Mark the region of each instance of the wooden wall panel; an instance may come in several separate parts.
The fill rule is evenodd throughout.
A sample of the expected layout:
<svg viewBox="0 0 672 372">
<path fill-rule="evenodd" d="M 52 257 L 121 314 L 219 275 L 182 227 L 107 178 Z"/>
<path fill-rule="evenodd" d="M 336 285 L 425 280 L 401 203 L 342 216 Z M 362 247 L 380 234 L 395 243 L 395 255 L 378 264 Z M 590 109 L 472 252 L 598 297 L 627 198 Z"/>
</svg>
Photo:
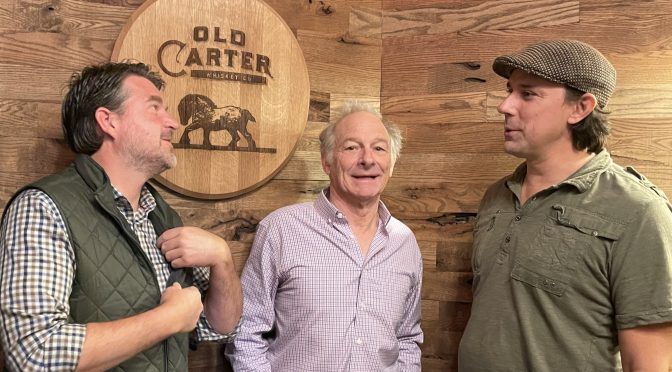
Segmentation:
<svg viewBox="0 0 672 372">
<path fill-rule="evenodd" d="M 204 227 L 229 241 L 239 273 L 248 255 L 258 222 L 270 212 L 285 205 L 312 201 L 328 182 L 319 161 L 319 132 L 343 103 L 354 98 L 380 107 L 385 116 L 399 124 L 406 138 L 402 155 L 383 197 L 391 212 L 411 227 L 419 240 L 425 270 L 422 317 L 425 333 L 423 371 L 456 371 L 459 340 L 469 315 L 471 240 L 475 212 L 488 185 L 511 171 L 521 161 L 502 152 L 502 117 L 496 110 L 505 93 L 505 81 L 490 70 L 494 57 L 523 47 L 532 42 L 556 37 L 574 38 L 594 44 L 617 66 L 619 86 L 610 104 L 613 132 L 608 146 L 618 163 L 631 164 L 672 195 L 672 70 L 672 3 L 664 0 L 635 1 L 625 0 L 359 0 L 267 0 L 294 32 L 305 55 L 311 81 L 311 106 L 308 125 L 292 159 L 268 184 L 243 196 L 223 201 L 203 201 L 184 197 L 158 185 L 168 202 L 175 207 L 188 224 Z M 66 166 L 73 157 L 61 140 L 60 104 L 71 73 L 89 64 L 108 61 L 115 41 L 123 25 L 145 0 L 0 0 L 0 207 L 22 185 Z M 228 370 L 219 345 L 204 344 L 191 354 L 191 371 Z"/>
</svg>

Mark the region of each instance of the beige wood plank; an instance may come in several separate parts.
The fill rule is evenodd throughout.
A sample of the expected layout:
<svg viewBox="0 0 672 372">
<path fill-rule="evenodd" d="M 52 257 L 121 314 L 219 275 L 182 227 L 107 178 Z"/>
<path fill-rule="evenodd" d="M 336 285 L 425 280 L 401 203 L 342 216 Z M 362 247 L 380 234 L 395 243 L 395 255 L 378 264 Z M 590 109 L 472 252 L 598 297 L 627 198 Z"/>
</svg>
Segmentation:
<svg viewBox="0 0 672 372">
<path fill-rule="evenodd" d="M 653 119 L 643 119 L 615 118 L 611 120 L 612 133 L 608 142 L 608 149 L 614 153 L 624 157 L 628 157 L 655 161 L 660 159 L 669 158 L 672 153 L 672 119 L 668 116 L 663 118 Z"/>
<path fill-rule="evenodd" d="M 60 113 L 61 107 L 58 103 L 35 101 L 4 99 L 0 99 L 0 133 L 10 134 L 14 137 L 19 137 L 29 139 L 34 137 L 60 139 L 63 137 L 60 120 Z"/>
<path fill-rule="evenodd" d="M 74 159 L 74 155 L 66 148 L 61 140 L 38 138 L 31 140 L 27 140 L 23 138 L 0 136 L 0 167 L 4 172 L 38 174 L 49 174 L 62 169 L 66 166 Z"/>
<path fill-rule="evenodd" d="M 0 63 L 0 99 L 5 100 L 33 100 L 37 98 L 42 101 L 55 102 L 61 102 L 62 98 L 65 93 L 67 84 L 72 74 L 72 70 L 60 69 L 46 66 L 44 67 L 33 67 L 16 64 L 10 64 Z"/>
<path fill-rule="evenodd" d="M 71 35 L 59 33 L 41 32 L 22 32 L 20 33 L 7 33 L 0 35 L 0 60 L 8 64 L 18 64 L 28 67 L 42 68 L 46 66 L 58 69 L 65 69 L 73 71 L 79 70 L 88 65 L 108 61 L 113 44 L 113 40 L 105 40 L 84 38 L 80 35 Z"/>
<path fill-rule="evenodd" d="M 595 46 L 607 56 L 616 53 L 650 52 L 663 49 L 672 31 L 665 28 L 664 21 L 660 20 L 638 27 L 635 33 L 632 28 L 639 25 L 624 23 L 600 24 L 582 23 L 574 24 L 570 27 L 561 25 L 555 26 L 509 30 L 505 32 L 492 31 L 459 33 L 459 35 L 431 35 L 400 37 L 388 37 L 383 39 L 383 70 L 401 74 L 428 68 L 439 63 L 459 63 L 473 61 L 491 61 L 497 56 L 518 50 L 534 42 L 556 38 L 560 35 L 564 38 L 578 39 Z M 383 91 L 383 96 L 390 95 Z"/>
<path fill-rule="evenodd" d="M 579 22 L 579 1 L 547 0 L 500 0 L 496 1 L 487 1 L 458 8 L 450 4 L 446 6 L 425 7 L 413 9 L 393 11 L 389 10 L 383 13 L 383 37 L 428 35 L 429 34 L 447 34 L 461 32 L 474 32 L 490 30 L 502 30 L 521 29 L 559 25 L 575 24 Z"/>
<path fill-rule="evenodd" d="M 449 272 L 425 271 L 423 277 L 422 298 L 450 302 L 471 302 L 472 297 L 470 281 L 473 275 L 469 272 Z"/>
<path fill-rule="evenodd" d="M 381 112 L 389 119 L 399 124 L 403 123 L 414 124 L 430 124 L 452 122 L 470 123 L 486 121 L 486 92 L 468 93 L 435 95 L 409 96 L 401 96 L 389 97 L 382 100 Z"/>
<path fill-rule="evenodd" d="M 434 321 L 439 320 L 440 312 L 440 302 L 435 300 L 421 300 L 421 309 L 422 314 L 421 317 L 422 321 Z"/>
<path fill-rule="evenodd" d="M 413 123 L 399 125 L 405 138 L 402 150 L 402 158 L 405 154 L 422 153 L 443 153 L 447 154 L 460 153 L 496 153 L 503 152 L 503 121 L 479 122 L 459 122 L 457 118 L 453 120 L 449 117 L 451 110 L 446 110 L 446 117 L 444 123 L 428 123 L 424 114 L 418 114 Z M 387 118 L 399 123 L 395 115 Z"/>
<path fill-rule="evenodd" d="M 424 153 L 406 154 L 400 159 L 395 167 L 395 176 L 406 179 L 428 180 L 445 180 L 448 176 L 452 182 L 462 182 L 466 184 L 479 184 L 483 182 L 493 182 L 510 173 L 522 161 L 512 156 L 497 152 L 498 153 L 476 154 L 465 153 L 461 154 L 442 154 Z"/>
<path fill-rule="evenodd" d="M 397 216 L 406 218 L 437 217 L 445 213 L 476 212 L 481 199 L 487 187 L 491 182 L 486 181 L 479 183 L 466 184 L 461 182 L 444 181 L 420 180 L 416 177 L 404 178 L 394 176 L 391 180 L 384 192 L 382 198 L 390 210 Z"/>
<path fill-rule="evenodd" d="M 310 75 L 311 90 L 334 93 L 349 94 L 355 97 L 360 96 L 378 96 L 380 92 L 380 63 L 381 47 L 377 45 L 366 45 L 347 43 L 342 42 L 337 35 L 333 35 L 304 31 L 299 31 L 297 38 L 304 54 Z"/>
<path fill-rule="evenodd" d="M 0 4 L 0 33 L 22 31 L 74 35 L 86 35 L 87 38 L 105 40 L 114 40 L 132 13 L 139 5 L 140 1 L 112 4 L 107 4 L 100 2 L 70 0 L 66 1 L 16 1 L 2 0 Z"/>
</svg>

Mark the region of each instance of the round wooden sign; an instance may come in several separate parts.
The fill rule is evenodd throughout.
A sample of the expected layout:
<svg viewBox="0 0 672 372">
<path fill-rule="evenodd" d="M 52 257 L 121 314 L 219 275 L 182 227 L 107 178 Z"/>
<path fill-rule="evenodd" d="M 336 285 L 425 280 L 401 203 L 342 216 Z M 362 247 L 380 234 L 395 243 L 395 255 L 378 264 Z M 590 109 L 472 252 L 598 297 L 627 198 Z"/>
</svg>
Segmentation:
<svg viewBox="0 0 672 372">
<path fill-rule="evenodd" d="M 178 192 L 198 198 L 217 199 L 235 196 L 259 187 L 281 170 L 293 153 L 306 125 L 310 96 L 308 73 L 302 52 L 291 30 L 278 14 L 261 0 L 147 0 L 133 15 L 117 39 L 112 56 L 113 61 L 135 60 L 152 65 L 167 82 L 164 94 L 169 110 L 181 124 L 172 138 L 178 165 L 156 177 L 157 181 Z"/>
</svg>

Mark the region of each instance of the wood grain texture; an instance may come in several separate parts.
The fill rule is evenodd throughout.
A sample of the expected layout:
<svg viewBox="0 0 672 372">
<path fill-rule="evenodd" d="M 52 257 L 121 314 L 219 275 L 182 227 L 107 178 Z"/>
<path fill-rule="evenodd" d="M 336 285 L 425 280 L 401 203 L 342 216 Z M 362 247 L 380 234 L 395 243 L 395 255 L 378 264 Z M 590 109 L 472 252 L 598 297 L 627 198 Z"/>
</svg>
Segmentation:
<svg viewBox="0 0 672 372">
<path fill-rule="evenodd" d="M 464 3 L 449 3 L 438 6 L 429 6 L 410 9 L 384 12 L 385 20 L 383 30 L 383 37 L 412 36 L 435 34 L 443 35 L 460 32 L 475 32 L 489 30 L 507 30 L 570 24 L 579 22 L 579 1 L 549 0 L 530 0 L 526 1 L 512 0 L 486 1 L 470 6 L 464 6 Z"/>
<path fill-rule="evenodd" d="M 607 146 L 619 164 L 632 165 L 672 196 L 672 28 L 670 22 L 672 3 L 666 0 L 537 0 L 363 0 L 267 0 L 268 4 L 281 16 L 295 34 L 306 60 L 311 84 L 311 103 L 306 128 L 289 163 L 266 185 L 247 194 L 220 201 L 205 201 L 185 197 L 157 184 L 158 189 L 188 224 L 203 227 L 228 240 L 238 272 L 244 267 L 259 221 L 273 210 L 294 203 L 311 202 L 329 182 L 321 169 L 318 135 L 327 123 L 336 119 L 340 107 L 348 100 L 359 99 L 380 108 L 386 118 L 398 123 L 405 137 L 404 149 L 382 198 L 390 210 L 416 233 L 425 271 L 422 306 L 423 346 L 423 372 L 456 371 L 459 340 L 469 315 L 471 243 L 475 212 L 488 185 L 507 174 L 521 161 L 503 153 L 502 118 L 496 107 L 504 97 L 506 81 L 490 70 L 494 58 L 540 40 L 560 37 L 577 39 L 593 44 L 611 60 L 618 71 L 617 90 L 610 102 L 612 134 Z M 71 74 L 86 65 L 109 60 L 115 40 L 133 12 L 143 4 L 144 0 L 0 0 L 0 202 L 3 207 L 19 187 L 64 167 L 74 158 L 63 142 L 60 130 L 60 103 Z M 204 343 L 190 355 L 190 371 L 228 370 L 219 345 Z"/>
</svg>

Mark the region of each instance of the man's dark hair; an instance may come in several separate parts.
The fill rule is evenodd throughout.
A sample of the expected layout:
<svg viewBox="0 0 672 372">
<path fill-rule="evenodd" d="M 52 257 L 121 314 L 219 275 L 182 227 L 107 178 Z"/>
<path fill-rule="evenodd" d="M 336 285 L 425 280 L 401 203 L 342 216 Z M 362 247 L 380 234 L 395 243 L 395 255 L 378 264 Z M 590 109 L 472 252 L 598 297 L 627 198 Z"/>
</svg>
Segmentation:
<svg viewBox="0 0 672 372">
<path fill-rule="evenodd" d="M 590 153 L 597 153 L 605 148 L 610 131 L 610 125 L 608 117 L 608 112 L 603 110 L 596 106 L 592 112 L 578 123 L 572 126 L 572 142 L 575 149 L 581 151 L 586 150 Z M 565 86 L 565 98 L 566 102 L 577 102 L 585 93 L 579 90 Z"/>
<path fill-rule="evenodd" d="M 122 88 L 122 84 L 125 78 L 131 75 L 136 75 L 147 79 L 151 82 L 161 91 L 166 82 L 156 73 L 151 71 L 149 67 L 142 63 L 106 63 L 100 65 L 88 66 L 78 73 L 72 75 L 69 85 L 69 90 L 64 98 L 62 106 L 62 126 L 65 138 L 70 149 L 76 153 L 81 153 L 91 155 L 99 149 L 102 143 L 103 136 L 96 121 L 95 113 L 98 108 L 104 107 L 114 112 L 120 112 L 121 107 L 127 97 Z"/>
</svg>

